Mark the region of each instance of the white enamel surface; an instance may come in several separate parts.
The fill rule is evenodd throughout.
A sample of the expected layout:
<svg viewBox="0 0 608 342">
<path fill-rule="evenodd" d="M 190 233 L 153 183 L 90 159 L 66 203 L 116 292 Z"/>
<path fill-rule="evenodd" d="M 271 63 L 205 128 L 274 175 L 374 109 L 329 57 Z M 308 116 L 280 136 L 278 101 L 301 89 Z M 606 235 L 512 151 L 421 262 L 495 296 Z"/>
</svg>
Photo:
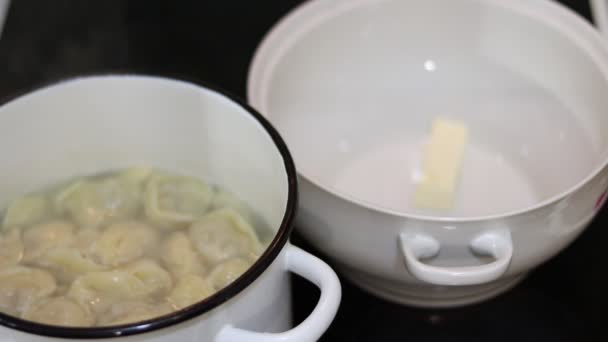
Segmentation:
<svg viewBox="0 0 608 342">
<path fill-rule="evenodd" d="M 288 183 L 284 162 L 276 146 L 261 124 L 240 106 L 216 92 L 187 83 L 160 78 L 137 76 L 101 76 L 73 80 L 39 90 L 0 107 L 0 153 L 3 157 L 0 179 L 4 180 L 0 197 L 0 207 L 4 207 L 10 200 L 24 193 L 70 177 L 137 165 L 149 166 L 203 178 L 229 189 L 249 204 L 263 219 L 273 235 L 278 230 L 287 207 Z M 259 332 L 284 332 L 290 328 L 291 316 L 288 258 L 293 249 L 288 243 L 271 265 L 253 283 L 227 302 L 205 314 L 176 326 L 120 339 L 128 340 L 157 340 L 209 341 L 226 325 Z M 333 319 L 341 294 L 334 289 L 326 303 L 311 324 L 310 336 L 320 335 Z M 0 341 L 31 341 L 48 339 L 0 326 Z M 338 288 L 337 278 L 327 278 L 328 267 L 318 261 L 324 268 L 310 271 L 312 282 L 325 275 L 325 281 Z"/>
<path fill-rule="evenodd" d="M 548 0 L 356 0 L 313 0 L 299 7 L 276 26 L 260 45 L 251 67 L 247 94 L 251 104 L 267 116 L 280 131 L 293 152 L 301 178 L 301 207 L 298 226 L 303 235 L 339 264 L 347 277 L 364 282 L 363 288 L 395 301 L 425 306 L 443 306 L 471 302 L 509 288 L 522 275 L 558 253 L 581 233 L 597 211 L 596 202 L 606 188 L 608 148 L 608 80 L 608 52 L 604 40 L 590 24 L 562 6 Z M 425 211 L 412 207 L 410 199 L 420 167 L 421 154 L 432 119 L 439 116 L 461 120 L 469 127 L 469 141 L 454 209 L 446 211 Z M 498 229 L 510 231 L 514 253 L 504 274 L 494 282 L 484 279 L 485 284 L 453 287 L 433 286 L 412 275 L 399 248 L 398 237 L 402 234 L 423 234 L 436 240 L 441 247 L 439 254 L 423 263 L 440 268 L 485 266 L 494 260 L 478 256 L 468 248 L 478 235 Z"/>
<path fill-rule="evenodd" d="M 302 341 L 300 342 L 315 341 L 325 332 L 336 313 L 338 308 L 341 296 L 341 290 L 338 278 L 332 270 L 324 263 L 319 259 L 307 253 L 296 247 L 290 246 L 287 252 L 287 269 L 311 281 L 320 288 L 320 298 L 317 305 L 309 317 L 296 327 L 286 332 L 271 334 L 273 333 L 262 333 L 254 332 L 229 326 L 225 327 L 216 337 L 215 342 L 238 342 L 242 341 L 257 342 Z"/>
</svg>

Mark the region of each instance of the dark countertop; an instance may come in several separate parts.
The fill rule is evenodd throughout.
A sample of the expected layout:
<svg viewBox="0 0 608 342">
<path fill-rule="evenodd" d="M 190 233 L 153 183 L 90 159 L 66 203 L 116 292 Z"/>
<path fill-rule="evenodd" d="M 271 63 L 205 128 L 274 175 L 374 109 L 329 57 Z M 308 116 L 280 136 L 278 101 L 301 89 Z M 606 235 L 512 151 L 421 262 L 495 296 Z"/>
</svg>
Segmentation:
<svg viewBox="0 0 608 342">
<path fill-rule="evenodd" d="M 121 70 L 183 74 L 208 81 L 244 98 L 247 69 L 254 50 L 264 34 L 281 16 L 301 1 L 296 0 L 146 1 L 124 0 L 94 1 L 60 0 L 51 1 L 13 0 L 0 43 L 0 97 L 5 97 L 44 82 L 81 73 Z M 556 257 L 533 272 L 524 282 L 500 297 L 474 306 L 449 310 L 421 310 L 394 305 L 368 295 L 343 279 L 343 301 L 338 315 L 322 341 L 584 341 L 593 332 L 601 335 L 592 340 L 605 340 L 608 317 L 608 256 L 604 254 L 608 241 L 608 208 L 604 208 L 584 233 L 570 246 Z M 315 287 L 294 276 L 294 312 L 297 320 L 304 318 L 314 305 L 318 294 Z M 589 19 L 589 9 L 586 0 L 560 0 Z M 308 250 L 315 251 L 295 233 L 292 241 Z"/>
</svg>

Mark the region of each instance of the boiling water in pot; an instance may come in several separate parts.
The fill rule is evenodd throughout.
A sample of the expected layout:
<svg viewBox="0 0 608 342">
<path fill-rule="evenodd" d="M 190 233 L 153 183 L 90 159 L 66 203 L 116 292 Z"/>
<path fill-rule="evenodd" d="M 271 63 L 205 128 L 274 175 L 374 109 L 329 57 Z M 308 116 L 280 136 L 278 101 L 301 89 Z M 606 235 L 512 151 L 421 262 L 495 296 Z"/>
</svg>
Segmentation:
<svg viewBox="0 0 608 342">
<path fill-rule="evenodd" d="M 131 168 L 87 176 L 51 186 L 13 201 L 4 213 L 0 234 L 0 312 L 42 323 L 66 326 L 103 326 L 129 323 L 153 318 L 182 309 L 204 299 L 228 285 L 248 269 L 264 250 L 272 236 L 252 210 L 232 194 L 203 180 L 146 168 Z"/>
</svg>

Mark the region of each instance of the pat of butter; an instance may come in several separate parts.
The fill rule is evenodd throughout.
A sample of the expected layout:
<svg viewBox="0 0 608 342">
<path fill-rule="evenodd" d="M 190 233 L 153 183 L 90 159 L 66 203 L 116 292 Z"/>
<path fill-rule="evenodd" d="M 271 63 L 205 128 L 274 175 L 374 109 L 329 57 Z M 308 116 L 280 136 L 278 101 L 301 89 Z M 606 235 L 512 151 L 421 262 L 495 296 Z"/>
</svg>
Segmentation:
<svg viewBox="0 0 608 342">
<path fill-rule="evenodd" d="M 460 171 L 466 143 L 468 133 L 467 128 L 463 123 L 457 121 L 442 119 L 435 119 L 432 124 L 431 131 L 431 136 L 423 156 L 422 175 L 420 183 L 417 185 L 414 197 L 414 205 L 418 207 L 442 209 L 447 209 L 453 207 L 453 199 Z"/>
</svg>

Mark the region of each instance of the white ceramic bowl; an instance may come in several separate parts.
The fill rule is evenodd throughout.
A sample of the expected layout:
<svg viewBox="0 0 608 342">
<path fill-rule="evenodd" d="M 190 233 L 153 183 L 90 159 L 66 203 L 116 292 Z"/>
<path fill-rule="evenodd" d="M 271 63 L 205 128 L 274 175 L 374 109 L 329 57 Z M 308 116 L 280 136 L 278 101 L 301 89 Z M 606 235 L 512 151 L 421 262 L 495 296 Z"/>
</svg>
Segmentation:
<svg viewBox="0 0 608 342">
<path fill-rule="evenodd" d="M 301 207 L 297 225 L 303 235 L 337 264 L 343 274 L 368 291 L 393 301 L 420 306 L 448 306 L 466 304 L 492 297 L 514 285 L 524 274 L 554 256 L 581 233 L 600 207 L 607 184 L 608 132 L 608 48 L 599 33 L 583 19 L 561 5 L 547 0 L 312 0 L 297 8 L 278 23 L 261 43 L 251 66 L 247 94 L 251 105 L 266 115 L 287 141 L 301 176 Z M 462 120 L 470 130 L 455 207 L 447 211 L 418 210 L 410 202 L 431 121 L 438 116 Z"/>
<path fill-rule="evenodd" d="M 67 178 L 137 165 L 144 165 L 207 179 L 231 191 L 250 205 L 276 233 L 269 247 L 253 266 L 230 285 L 201 302 L 172 314 L 147 321 L 117 327 L 71 328 L 49 326 L 20 320 L 0 313 L 0 341 L 44 341 L 51 337 L 68 339 L 114 337 L 122 340 L 169 341 L 309 341 L 317 339 L 331 323 L 340 302 L 341 292 L 338 279 L 332 270 L 319 259 L 291 245 L 288 241 L 295 214 L 297 195 L 296 173 L 288 150 L 275 130 L 255 111 L 222 93 L 202 85 L 166 78 L 129 75 L 109 75 L 79 78 L 57 83 L 17 98 L 0 107 L 0 152 L 2 156 L 0 207 L 5 207 L 9 201 L 23 194 Z M 291 329 L 291 305 L 289 272 L 294 272 L 315 283 L 321 290 L 320 300 L 311 315 L 297 327 Z"/>
</svg>

